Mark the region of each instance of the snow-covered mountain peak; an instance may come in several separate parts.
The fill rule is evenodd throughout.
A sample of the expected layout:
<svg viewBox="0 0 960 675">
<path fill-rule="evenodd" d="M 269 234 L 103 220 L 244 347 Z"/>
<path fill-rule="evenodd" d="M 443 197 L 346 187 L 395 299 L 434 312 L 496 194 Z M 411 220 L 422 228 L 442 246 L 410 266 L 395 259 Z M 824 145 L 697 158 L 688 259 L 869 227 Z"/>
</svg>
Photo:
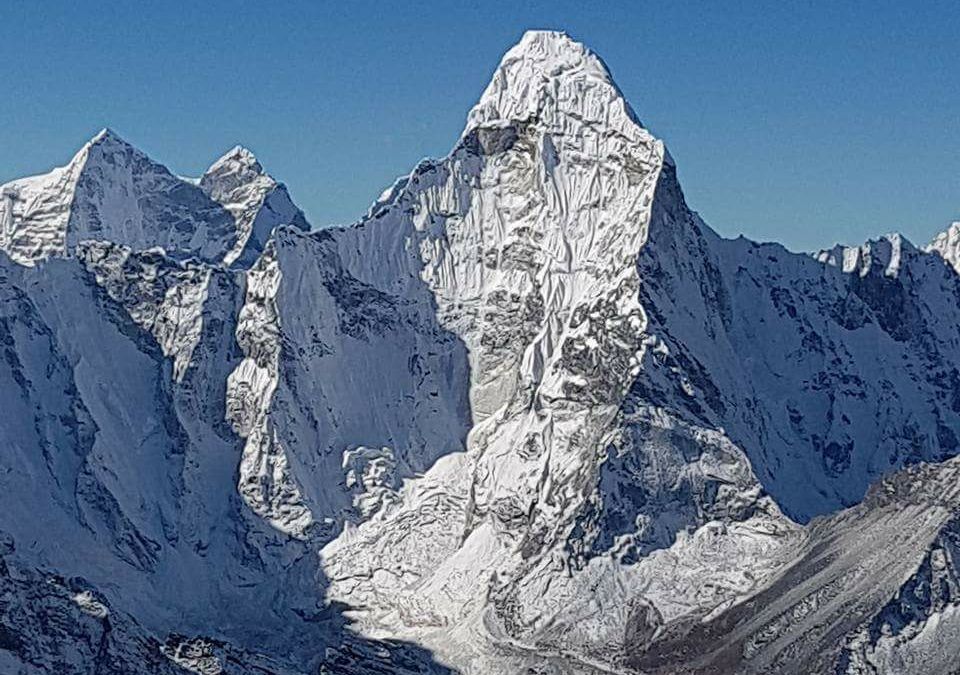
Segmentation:
<svg viewBox="0 0 960 675">
<path fill-rule="evenodd" d="M 114 170 L 132 161 L 144 167 L 154 167 L 169 173 L 165 167 L 152 159 L 143 151 L 122 137 L 110 128 L 105 127 L 91 138 L 78 152 L 71 161 L 69 165 L 77 165 L 80 170 L 89 171 L 104 163 L 111 166 L 104 167 L 101 178 L 105 178 Z"/>
<path fill-rule="evenodd" d="M 651 137 L 640 127 L 602 60 L 588 48 L 561 32 L 547 31 L 528 31 L 517 44 L 505 54 L 479 101 L 469 113 L 465 134 L 481 127 L 495 127 L 540 120 L 548 125 L 562 126 L 564 130 L 580 126 L 602 125 L 632 136 L 640 134 L 645 141 Z"/>
<path fill-rule="evenodd" d="M 265 174 L 264 170 L 252 151 L 241 145 L 236 145 L 217 160 L 208 168 L 201 180 L 210 177 L 227 173 L 236 173 L 241 172 L 253 174 Z"/>
<path fill-rule="evenodd" d="M 105 240 L 139 250 L 160 247 L 175 257 L 197 257 L 211 263 L 253 262 L 274 227 L 283 223 L 307 230 L 308 224 L 283 187 L 265 172 L 251 151 L 238 145 L 216 161 L 198 181 L 178 177 L 107 127 L 88 140 L 67 164 L 44 174 L 17 180 L 0 186 L 0 247 L 18 263 L 30 265 L 52 256 L 70 256 L 82 240 Z"/>
<path fill-rule="evenodd" d="M 131 144 L 121 137 L 114 131 L 108 127 L 104 127 L 87 142 L 85 148 L 98 144 L 116 145 L 134 148 Z"/>
<path fill-rule="evenodd" d="M 546 75 L 554 75 L 566 69 L 582 65 L 594 68 L 600 75 L 609 79 L 609 75 L 599 58 L 583 44 L 573 39 L 566 32 L 546 30 L 530 30 L 525 32 L 520 41 L 505 54 L 501 61 L 501 67 L 513 60 L 526 60 L 540 65 Z"/>
<path fill-rule="evenodd" d="M 949 228 L 936 236 L 926 250 L 938 253 L 960 274 L 960 220 L 951 224 Z"/>
<path fill-rule="evenodd" d="M 278 183 L 266 173 L 251 151 L 241 146 L 237 145 L 214 162 L 200 178 L 198 184 L 210 197 L 222 204 L 234 204 L 243 200 L 243 196 L 237 193 L 248 191 L 254 187 L 254 191 L 271 189 Z"/>
<path fill-rule="evenodd" d="M 231 214 L 189 182 L 179 178 L 109 129 L 104 129 L 87 142 L 66 165 L 44 174 L 14 181 L 0 187 L 5 202 L 0 213 L 0 247 L 19 263 L 31 265 L 50 256 L 70 256 L 81 240 L 107 240 L 139 250 L 160 246 L 174 255 L 198 257 L 208 261 L 219 261 L 233 245 L 237 237 Z"/>
<path fill-rule="evenodd" d="M 285 188 L 267 173 L 251 151 L 243 146 L 237 145 L 212 164 L 199 180 L 198 185 L 210 198 L 224 207 L 233 217 L 236 223 L 238 237 L 236 243 L 223 259 L 227 265 L 238 263 L 248 267 L 262 250 L 274 227 L 281 225 L 292 225 L 300 229 L 307 230 L 309 226 L 302 212 L 294 205 Z"/>
<path fill-rule="evenodd" d="M 97 180 L 103 181 L 115 178 L 114 173 L 118 171 L 132 170 L 135 164 L 138 171 L 157 170 L 169 173 L 166 167 L 150 158 L 147 154 L 109 128 L 104 128 L 89 140 L 81 149 L 70 163 L 82 163 L 82 170 L 88 173 L 99 167 L 102 172 L 97 174 Z"/>
</svg>

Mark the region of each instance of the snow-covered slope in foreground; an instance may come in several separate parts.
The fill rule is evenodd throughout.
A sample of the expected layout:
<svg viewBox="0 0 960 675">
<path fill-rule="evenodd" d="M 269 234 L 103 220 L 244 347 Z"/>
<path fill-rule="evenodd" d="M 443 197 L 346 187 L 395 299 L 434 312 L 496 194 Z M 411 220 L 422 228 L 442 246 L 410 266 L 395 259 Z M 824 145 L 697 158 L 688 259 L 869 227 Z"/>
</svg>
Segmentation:
<svg viewBox="0 0 960 675">
<path fill-rule="evenodd" d="M 65 168 L 3 186 L 0 332 L 2 399 L 0 495 L 0 663 L 25 672 L 584 672 L 916 672 L 960 659 L 955 494 L 960 414 L 960 291 L 953 227 L 923 251 L 897 235 L 812 256 L 716 235 L 685 203 L 670 154 L 638 121 L 599 57 L 561 33 L 530 32 L 505 55 L 448 157 L 424 161 L 389 189 L 353 226 L 311 232 L 301 212 L 247 150 L 235 147 L 196 181 L 182 180 L 108 132 L 95 137 Z"/>
</svg>

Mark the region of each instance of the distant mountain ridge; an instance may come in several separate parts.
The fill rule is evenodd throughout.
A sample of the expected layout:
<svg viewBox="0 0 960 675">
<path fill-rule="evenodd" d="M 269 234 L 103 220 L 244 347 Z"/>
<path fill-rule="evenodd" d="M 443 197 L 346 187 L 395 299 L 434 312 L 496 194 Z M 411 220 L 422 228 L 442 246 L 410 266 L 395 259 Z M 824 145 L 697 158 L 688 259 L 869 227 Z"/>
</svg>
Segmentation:
<svg viewBox="0 0 960 675">
<path fill-rule="evenodd" d="M 632 673 L 948 673 L 960 659 L 960 590 L 956 526 L 960 402 L 960 223 L 920 249 L 898 235 L 809 255 L 716 234 L 685 202 L 670 152 L 641 125 L 599 56 L 560 32 L 530 31 L 504 56 L 449 156 L 422 162 L 387 190 L 354 226 L 313 230 L 288 193 L 243 146 L 230 150 L 197 180 L 180 179 L 106 129 L 62 168 L 0 186 L 0 405 L 0 667 L 21 673 L 316 673 L 445 672 Z"/>
</svg>

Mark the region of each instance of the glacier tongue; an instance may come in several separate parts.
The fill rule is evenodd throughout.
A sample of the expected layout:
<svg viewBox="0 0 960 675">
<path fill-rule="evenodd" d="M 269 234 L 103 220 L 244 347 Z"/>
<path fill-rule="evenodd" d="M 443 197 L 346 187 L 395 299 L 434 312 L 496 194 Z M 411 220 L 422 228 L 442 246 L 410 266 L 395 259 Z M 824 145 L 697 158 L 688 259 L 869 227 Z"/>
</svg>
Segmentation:
<svg viewBox="0 0 960 675">
<path fill-rule="evenodd" d="M 642 127 L 598 56 L 560 32 L 530 31 L 503 57 L 449 156 L 423 161 L 384 193 L 356 225 L 313 231 L 286 191 L 243 146 L 230 150 L 195 181 L 179 179 L 107 130 L 91 140 L 66 167 L 2 186 L 0 220 L 0 386 L 4 392 L 0 471 L 0 667 L 35 672 L 369 673 L 492 672 L 590 673 L 803 672 L 808 663 L 825 672 L 922 672 L 923 659 L 956 660 L 960 618 L 955 512 L 960 420 L 960 285 L 957 223 L 922 251 L 897 235 L 807 256 L 773 245 L 720 238 L 688 207 L 665 145 Z"/>
</svg>

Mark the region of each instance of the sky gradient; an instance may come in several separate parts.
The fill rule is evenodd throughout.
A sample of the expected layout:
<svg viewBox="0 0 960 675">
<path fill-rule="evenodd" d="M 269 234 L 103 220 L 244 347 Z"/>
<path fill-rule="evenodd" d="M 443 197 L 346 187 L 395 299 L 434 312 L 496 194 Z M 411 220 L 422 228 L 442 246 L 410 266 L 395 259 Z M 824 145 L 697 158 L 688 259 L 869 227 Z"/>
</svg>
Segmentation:
<svg viewBox="0 0 960 675">
<path fill-rule="evenodd" d="M 689 203 L 721 234 L 779 241 L 795 250 L 811 250 L 899 231 L 920 245 L 960 216 L 960 10 L 956 2 L 632 2 L 628 3 L 534 2 L 390 3 L 253 2 L 157 3 L 70 3 L 53 0 L 42 3 L 7 3 L 0 19 L 0 62 L 4 78 L 0 98 L 0 183 L 62 164 L 101 127 L 108 126 L 180 175 L 198 175 L 217 157 L 238 142 L 252 149 L 270 173 L 286 184 L 315 227 L 354 221 L 384 188 L 423 157 L 447 154 L 502 54 L 529 28 L 562 29 L 600 54 L 644 124 L 670 147 Z"/>
</svg>

